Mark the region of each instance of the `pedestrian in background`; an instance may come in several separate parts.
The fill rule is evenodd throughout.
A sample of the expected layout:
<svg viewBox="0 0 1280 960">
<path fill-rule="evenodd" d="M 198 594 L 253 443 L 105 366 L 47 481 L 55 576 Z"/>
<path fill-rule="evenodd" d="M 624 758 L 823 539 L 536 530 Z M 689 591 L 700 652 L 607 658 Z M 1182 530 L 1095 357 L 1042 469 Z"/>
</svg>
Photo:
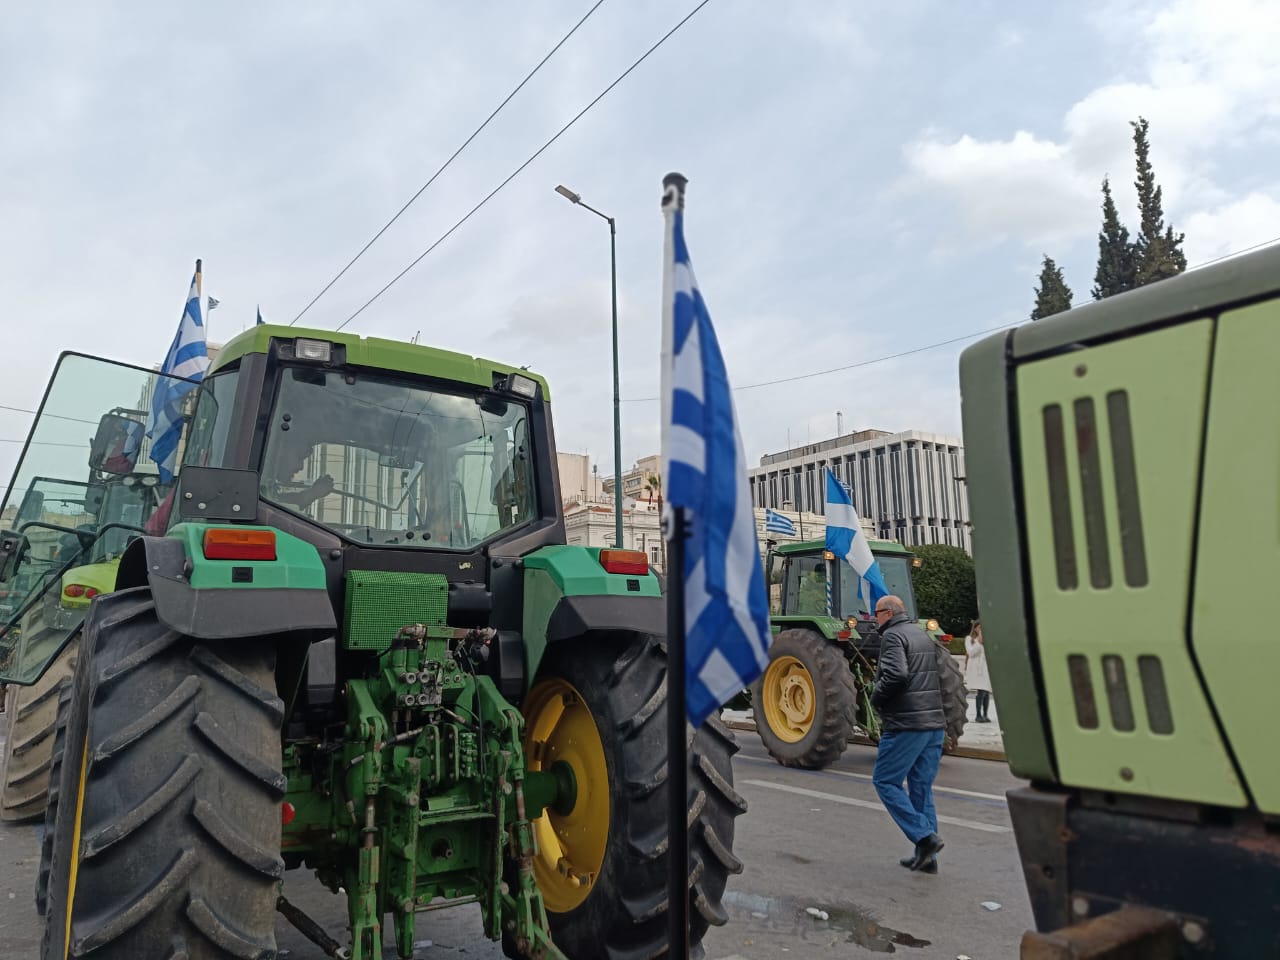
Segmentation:
<svg viewBox="0 0 1280 960">
<path fill-rule="evenodd" d="M 970 633 L 965 639 L 966 656 L 965 685 L 971 691 L 975 691 L 975 722 L 982 723 L 991 722 L 988 714 L 991 700 L 991 685 L 985 652 L 985 645 L 980 621 L 974 620 L 971 625 Z"/>
<path fill-rule="evenodd" d="M 873 612 L 879 629 L 881 644 L 872 702 L 881 719 L 882 732 L 872 781 L 879 797 L 899 828 L 916 847 L 912 856 L 899 860 L 902 865 L 914 871 L 938 873 L 936 854 L 944 847 L 938 832 L 932 790 L 945 739 L 945 719 L 934 642 L 907 614 L 901 598 L 891 595 L 879 599 Z"/>
</svg>

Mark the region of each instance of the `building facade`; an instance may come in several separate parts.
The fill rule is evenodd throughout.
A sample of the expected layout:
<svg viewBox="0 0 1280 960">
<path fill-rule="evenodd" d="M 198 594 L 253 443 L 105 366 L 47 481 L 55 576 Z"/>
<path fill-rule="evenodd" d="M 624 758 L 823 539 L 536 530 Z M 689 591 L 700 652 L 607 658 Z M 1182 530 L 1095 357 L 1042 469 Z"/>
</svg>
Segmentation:
<svg viewBox="0 0 1280 960">
<path fill-rule="evenodd" d="M 849 488 L 858 516 L 874 527 L 876 537 L 912 546 L 941 543 L 972 551 L 962 442 L 956 438 L 920 431 L 907 431 L 893 434 L 877 430 L 866 430 L 762 456 L 760 466 L 748 471 L 754 506 L 823 514 L 825 502 L 824 468 L 830 467 Z"/>
</svg>

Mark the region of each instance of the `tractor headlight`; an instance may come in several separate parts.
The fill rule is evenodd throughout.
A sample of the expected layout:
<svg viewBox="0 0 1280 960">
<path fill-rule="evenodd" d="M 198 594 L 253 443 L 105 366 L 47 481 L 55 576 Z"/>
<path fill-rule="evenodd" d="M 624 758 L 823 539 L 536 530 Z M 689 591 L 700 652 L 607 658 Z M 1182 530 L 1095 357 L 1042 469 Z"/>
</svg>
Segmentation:
<svg viewBox="0 0 1280 960">
<path fill-rule="evenodd" d="M 534 399 L 537 389 L 537 382 L 531 378 L 513 372 L 509 377 L 507 383 L 507 388 L 510 392 L 530 400 Z"/>
<path fill-rule="evenodd" d="M 295 358 L 302 360 L 316 361 L 326 363 L 330 362 L 332 351 L 332 343 L 325 341 L 303 338 L 297 338 L 294 343 Z"/>
<path fill-rule="evenodd" d="M 927 631 L 937 631 L 939 628 L 939 622 L 935 619 L 928 619 L 926 626 Z"/>
</svg>

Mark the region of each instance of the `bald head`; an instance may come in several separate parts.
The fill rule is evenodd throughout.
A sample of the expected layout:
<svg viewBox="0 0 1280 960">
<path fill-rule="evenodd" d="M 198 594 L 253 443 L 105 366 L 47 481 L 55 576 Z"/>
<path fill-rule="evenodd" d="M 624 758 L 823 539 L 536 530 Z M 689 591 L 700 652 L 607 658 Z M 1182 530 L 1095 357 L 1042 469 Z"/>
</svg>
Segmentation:
<svg viewBox="0 0 1280 960">
<path fill-rule="evenodd" d="M 882 622 L 881 618 L 887 619 L 898 614 L 905 613 L 905 606 L 901 598 L 895 595 L 886 595 L 877 602 L 875 610 L 875 617 L 878 622 Z"/>
</svg>

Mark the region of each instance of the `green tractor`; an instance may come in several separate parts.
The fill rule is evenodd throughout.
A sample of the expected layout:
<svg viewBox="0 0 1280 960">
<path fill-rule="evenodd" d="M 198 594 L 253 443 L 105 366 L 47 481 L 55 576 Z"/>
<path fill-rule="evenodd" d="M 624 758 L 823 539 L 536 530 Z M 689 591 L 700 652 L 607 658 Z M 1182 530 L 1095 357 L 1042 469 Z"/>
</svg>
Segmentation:
<svg viewBox="0 0 1280 960">
<path fill-rule="evenodd" d="M 992 337 L 965 350 L 959 366 L 980 609 L 1011 769 L 1030 784 L 1010 792 L 1008 802 L 1037 928 L 1023 938 L 1023 957 L 1280 957 L 1280 763 L 1270 721 L 1280 649 L 1255 604 L 1280 581 L 1280 458 L 1276 451 L 1280 416 L 1280 249 L 1272 248 L 1184 274 Z"/>
<path fill-rule="evenodd" d="M 0 649 L 11 654 L 0 667 L 10 679 L 6 698 L 3 778 L 0 782 L 0 820 L 19 821 L 43 817 L 48 797 L 59 687 L 69 681 L 74 667 L 80 627 L 93 597 L 114 590 L 116 570 L 129 538 L 145 532 L 142 526 L 166 493 L 155 470 L 126 465 L 123 475 L 114 474 L 90 453 L 92 471 L 88 483 L 36 477 L 28 483 L 13 524 L 22 546 L 14 552 L 14 573 L 6 585 L 13 600 L 9 614 L 0 624 Z"/>
<path fill-rule="evenodd" d="M 855 725 L 874 742 L 879 740 L 880 725 L 870 699 L 881 640 L 859 592 L 859 579 L 849 564 L 840 561 L 819 541 L 801 541 L 774 546 L 771 540 L 766 562 L 769 583 L 780 587 L 780 603 L 770 622 L 774 633 L 769 666 L 750 689 L 756 727 L 768 752 L 784 766 L 820 769 L 835 761 L 844 751 Z M 945 646 L 951 638 L 941 631 L 935 619 L 919 619 L 919 625 L 938 642 L 947 729 L 947 750 L 953 750 L 965 726 L 967 698 L 962 675 Z M 910 566 L 917 561 L 906 548 L 896 542 L 871 540 L 870 545 L 890 593 L 901 596 L 910 616 L 918 617 Z"/>
<path fill-rule="evenodd" d="M 230 341 L 192 394 L 176 490 L 157 511 L 165 535 L 136 537 L 121 559 L 114 592 L 94 599 L 85 620 L 74 682 L 62 710 L 60 779 L 41 870 L 45 958 L 272 957 L 277 911 L 334 957 L 382 958 L 385 920 L 400 957 L 412 956 L 417 914 L 456 904 L 479 903 L 483 932 L 513 957 L 654 956 L 666 946 L 667 807 L 665 606 L 658 581 L 638 552 L 567 547 L 558 491 L 548 386 L 524 370 L 416 345 L 262 325 Z M 746 806 L 732 786 L 732 737 L 715 718 L 690 735 L 690 936 L 695 956 L 708 925 L 725 922 L 721 901 L 728 875 L 742 869 L 733 852 L 734 822 Z M 78 355 L 62 355 L 45 408 L 78 419 L 153 392 L 155 373 Z M 280 895 L 284 870 L 304 867 L 347 900 L 349 944 L 344 946 Z M 52 441 L 65 421 L 40 416 L 33 430 Z"/>
</svg>

